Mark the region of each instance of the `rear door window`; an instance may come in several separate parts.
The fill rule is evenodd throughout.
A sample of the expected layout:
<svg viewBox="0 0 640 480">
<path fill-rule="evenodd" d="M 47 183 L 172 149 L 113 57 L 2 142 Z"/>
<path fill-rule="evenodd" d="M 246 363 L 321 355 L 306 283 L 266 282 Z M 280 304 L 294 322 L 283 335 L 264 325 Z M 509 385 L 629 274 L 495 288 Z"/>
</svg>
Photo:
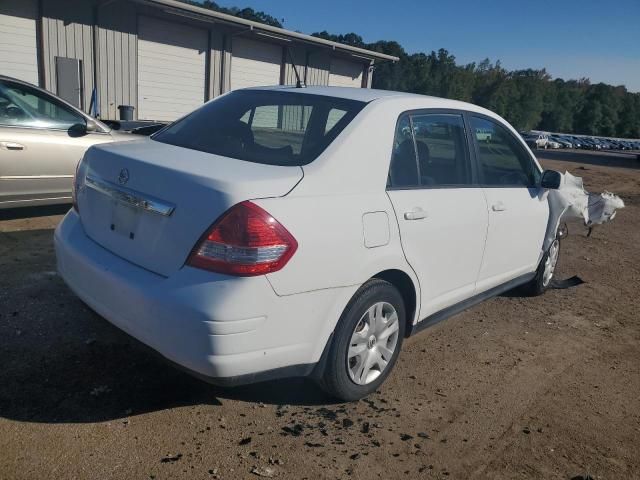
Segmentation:
<svg viewBox="0 0 640 480">
<path fill-rule="evenodd" d="M 409 115 L 403 115 L 397 123 L 390 166 L 388 182 L 388 187 L 401 189 L 416 187 L 420 186 L 420 177 L 418 169 L 418 164 L 415 146 L 410 119 Z"/>
<path fill-rule="evenodd" d="M 471 167 L 468 152 L 463 119 L 462 114 L 429 114 L 411 116 L 419 163 L 421 186 L 445 186 L 468 185 L 472 184 Z"/>
<path fill-rule="evenodd" d="M 470 156 L 468 150 L 463 115 L 456 113 L 417 113 L 402 115 L 397 124 L 388 183 L 391 188 L 442 187 L 468 186 L 473 184 Z"/>
<path fill-rule="evenodd" d="M 301 166 L 312 162 L 334 140 L 365 106 L 365 102 L 310 94 L 264 90 L 243 90 L 230 93 L 213 102 L 208 103 L 188 116 L 176 122 L 152 137 L 156 141 L 192 149 L 258 163 L 288 166 Z"/>
</svg>

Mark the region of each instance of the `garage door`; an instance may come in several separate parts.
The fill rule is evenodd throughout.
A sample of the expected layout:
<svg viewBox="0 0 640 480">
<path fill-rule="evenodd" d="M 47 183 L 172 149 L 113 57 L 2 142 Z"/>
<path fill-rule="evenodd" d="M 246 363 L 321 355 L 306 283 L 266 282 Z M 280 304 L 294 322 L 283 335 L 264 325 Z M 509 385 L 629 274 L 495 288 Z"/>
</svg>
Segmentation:
<svg viewBox="0 0 640 480">
<path fill-rule="evenodd" d="M 362 87 L 362 82 L 363 66 L 361 63 L 351 62 L 340 59 L 332 59 L 330 67 L 329 86 L 355 87 L 359 88 Z"/>
<path fill-rule="evenodd" d="M 237 37 L 233 39 L 233 56 L 231 64 L 231 89 L 237 89 L 257 86 L 274 85 L 280 85 L 282 54 L 283 51 L 281 46 L 263 42 Z"/>
<path fill-rule="evenodd" d="M 38 84 L 38 76 L 36 38 L 36 0 L 22 0 L 18 2 L 0 2 L 0 73 L 36 84 Z"/>
<path fill-rule="evenodd" d="M 147 17 L 140 17 L 138 32 L 138 117 L 142 119 L 172 121 L 190 112 L 205 101 L 205 83 L 206 53 L 208 46 L 207 32 L 197 28 Z"/>
</svg>

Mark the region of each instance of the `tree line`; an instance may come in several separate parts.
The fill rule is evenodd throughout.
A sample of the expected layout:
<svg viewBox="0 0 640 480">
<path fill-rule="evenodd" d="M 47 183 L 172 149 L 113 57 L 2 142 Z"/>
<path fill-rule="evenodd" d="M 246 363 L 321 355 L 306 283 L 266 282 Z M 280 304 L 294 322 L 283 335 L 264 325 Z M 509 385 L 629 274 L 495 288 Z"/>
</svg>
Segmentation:
<svg viewBox="0 0 640 480">
<path fill-rule="evenodd" d="M 380 41 L 366 44 L 358 34 L 334 35 L 325 31 L 312 34 L 318 37 L 399 57 L 399 63 L 388 62 L 377 65 L 373 77 L 373 87 L 449 98 L 473 103 L 489 109 L 499 114 L 520 130 L 537 129 L 547 131 L 630 138 L 640 138 L 640 93 L 629 92 L 624 86 L 614 86 L 603 83 L 592 84 L 585 78 L 574 80 L 553 79 L 544 69 L 507 70 L 498 62 L 492 63 L 489 59 L 465 65 L 458 65 L 454 56 L 445 49 L 424 53 L 408 54 L 397 41 Z"/>
<path fill-rule="evenodd" d="M 547 131 L 627 138 L 640 138 L 640 93 L 629 92 L 624 86 L 614 86 L 603 83 L 593 84 L 586 78 L 575 80 L 552 79 L 545 69 L 506 70 L 499 61 L 492 63 L 489 59 L 464 65 L 457 64 L 455 57 L 445 49 L 423 53 L 408 54 L 398 42 L 384 40 L 367 44 L 357 33 L 335 35 L 324 31 L 311 34 L 317 37 L 399 57 L 398 63 L 384 62 L 375 65 L 372 87 L 377 88 L 437 96 L 470 102 L 487 108 L 499 114 L 520 130 L 537 129 Z M 213 0 L 181 0 L 188 3 L 282 28 L 284 22 L 262 11 L 256 11 L 251 8 L 221 7 Z"/>
<path fill-rule="evenodd" d="M 231 15 L 248 20 L 254 21 L 281 28 L 283 27 L 284 19 L 278 19 L 262 11 L 257 11 L 249 7 L 244 8 L 232 7 L 222 7 L 212 0 L 178 0 L 184 3 L 204 8 Z"/>
</svg>

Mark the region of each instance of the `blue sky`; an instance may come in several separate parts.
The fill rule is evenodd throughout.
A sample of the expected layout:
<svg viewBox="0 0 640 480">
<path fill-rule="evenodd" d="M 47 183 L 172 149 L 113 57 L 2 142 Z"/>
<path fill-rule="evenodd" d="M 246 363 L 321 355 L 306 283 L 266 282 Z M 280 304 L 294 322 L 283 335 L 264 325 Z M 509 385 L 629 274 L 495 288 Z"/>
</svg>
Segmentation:
<svg viewBox="0 0 640 480">
<path fill-rule="evenodd" d="M 507 69 L 545 67 L 553 77 L 572 78 L 588 77 L 595 83 L 600 81 L 616 85 L 624 84 L 631 91 L 640 92 L 640 0 L 537 0 L 533 1 L 515 0 L 406 0 L 402 1 L 376 0 L 217 0 L 221 6 L 249 6 L 283 19 L 285 28 L 308 33 L 324 30 L 334 33 L 358 32 L 367 42 L 383 39 L 398 41 L 410 53 L 445 48 L 455 55 L 459 63 L 477 62 L 487 57 L 494 61 L 499 59 Z"/>
</svg>

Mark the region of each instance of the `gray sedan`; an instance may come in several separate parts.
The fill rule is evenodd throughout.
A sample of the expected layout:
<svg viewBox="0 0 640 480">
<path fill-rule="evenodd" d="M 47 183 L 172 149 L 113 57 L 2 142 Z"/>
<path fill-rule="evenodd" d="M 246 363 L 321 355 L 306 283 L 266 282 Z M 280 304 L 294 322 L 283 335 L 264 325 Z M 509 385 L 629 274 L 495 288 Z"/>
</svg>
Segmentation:
<svg viewBox="0 0 640 480">
<path fill-rule="evenodd" d="M 64 203 L 70 203 L 72 182 L 77 163 L 89 147 L 95 144 L 136 138 L 136 136 L 111 130 L 107 125 L 94 119 L 61 99 L 44 90 L 22 81 L 0 75 L 0 209 L 25 206 Z"/>
</svg>

